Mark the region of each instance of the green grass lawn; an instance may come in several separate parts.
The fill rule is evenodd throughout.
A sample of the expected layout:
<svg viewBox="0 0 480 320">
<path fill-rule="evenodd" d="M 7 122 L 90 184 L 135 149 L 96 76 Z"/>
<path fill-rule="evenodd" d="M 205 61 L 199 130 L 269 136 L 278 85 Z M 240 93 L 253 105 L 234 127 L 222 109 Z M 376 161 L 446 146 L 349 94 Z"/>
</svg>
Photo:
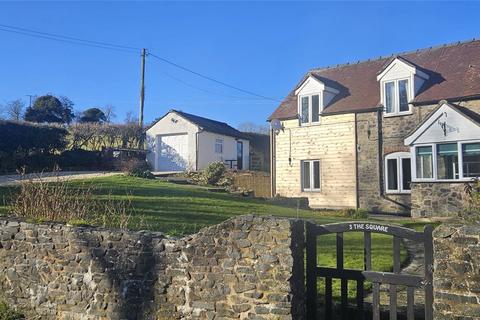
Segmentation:
<svg viewBox="0 0 480 320">
<path fill-rule="evenodd" d="M 107 198 L 111 195 L 114 199 L 125 200 L 129 196 L 135 209 L 134 218 L 144 220 L 148 229 L 158 231 L 177 236 L 193 233 L 206 226 L 216 224 L 235 216 L 247 214 L 270 215 L 307 219 L 311 219 L 320 224 L 343 222 L 351 219 L 345 217 L 338 211 L 317 211 L 292 208 L 276 205 L 261 199 L 246 198 L 241 196 L 209 191 L 205 188 L 196 186 L 175 184 L 156 180 L 150 180 L 119 175 L 110 177 L 71 181 L 69 184 L 76 187 L 84 187 L 94 184 L 96 196 L 100 198 Z M 392 237 L 378 234 L 372 234 L 372 263 L 375 270 L 388 271 L 392 270 Z M 358 232 L 345 233 L 344 241 L 345 249 L 345 268 L 363 269 L 363 234 Z M 318 250 L 318 265 L 335 267 L 335 239 L 334 235 L 319 237 Z M 6 204 L 11 195 L 15 193 L 15 188 L 0 187 L 0 213 L 6 214 L 9 210 Z M 423 223 L 403 222 L 403 224 L 418 230 L 423 229 Z M 334 292 L 338 292 L 339 284 L 334 283 Z M 402 258 L 406 259 L 406 251 L 402 249 Z M 350 294 L 353 299 L 354 288 L 350 288 Z"/>
</svg>

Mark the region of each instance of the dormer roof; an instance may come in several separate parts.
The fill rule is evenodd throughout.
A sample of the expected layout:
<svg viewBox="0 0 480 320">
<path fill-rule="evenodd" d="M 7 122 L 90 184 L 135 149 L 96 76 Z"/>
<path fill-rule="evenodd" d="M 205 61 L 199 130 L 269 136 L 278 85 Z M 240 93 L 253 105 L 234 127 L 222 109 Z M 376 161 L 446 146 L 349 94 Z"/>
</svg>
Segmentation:
<svg viewBox="0 0 480 320">
<path fill-rule="evenodd" d="M 480 40 L 458 43 L 404 53 L 356 63 L 340 65 L 332 67 L 312 69 L 305 75 L 299 83 L 281 103 L 269 119 L 292 119 L 297 117 L 298 110 L 296 90 L 309 76 L 313 76 L 339 92 L 324 110 L 322 114 L 361 112 L 377 109 L 381 102 L 379 84 L 377 76 L 385 70 L 396 59 L 426 74 L 428 78 L 417 93 L 412 103 L 416 105 L 435 104 L 444 99 L 450 101 L 472 98 L 480 98 Z"/>
<path fill-rule="evenodd" d="M 400 56 L 396 56 L 391 59 L 377 74 L 377 81 L 379 81 L 383 78 L 388 75 L 389 72 L 393 69 L 403 68 L 410 73 L 418 76 L 423 79 L 427 80 L 429 77 L 427 73 L 423 71 L 419 67 Z"/>
</svg>

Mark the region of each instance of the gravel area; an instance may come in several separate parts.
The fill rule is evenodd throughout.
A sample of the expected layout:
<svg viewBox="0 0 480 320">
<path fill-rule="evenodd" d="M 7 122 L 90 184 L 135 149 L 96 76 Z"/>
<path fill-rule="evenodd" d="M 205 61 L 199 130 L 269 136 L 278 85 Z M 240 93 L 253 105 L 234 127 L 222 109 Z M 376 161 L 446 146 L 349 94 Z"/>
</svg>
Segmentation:
<svg viewBox="0 0 480 320">
<path fill-rule="evenodd" d="M 51 182 L 59 180 L 64 181 L 79 179 L 85 179 L 99 177 L 104 177 L 122 174 L 121 172 L 113 172 L 91 171 L 66 171 L 64 172 L 54 172 L 34 173 L 23 175 L 0 175 L 0 186 L 8 186 L 15 185 L 19 184 L 22 180 L 27 179 L 32 179 L 35 181 L 41 181 Z"/>
</svg>

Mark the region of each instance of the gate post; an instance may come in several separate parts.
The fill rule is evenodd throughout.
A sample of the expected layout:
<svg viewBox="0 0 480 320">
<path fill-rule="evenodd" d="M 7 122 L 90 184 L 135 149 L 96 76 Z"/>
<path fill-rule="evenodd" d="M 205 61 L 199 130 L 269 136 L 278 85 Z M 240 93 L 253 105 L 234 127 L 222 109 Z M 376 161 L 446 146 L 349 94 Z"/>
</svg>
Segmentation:
<svg viewBox="0 0 480 320">
<path fill-rule="evenodd" d="M 424 231 L 425 259 L 425 300 L 425 320 L 433 320 L 433 270 L 434 266 L 433 255 L 433 226 L 429 225 L 424 227 Z"/>
<path fill-rule="evenodd" d="M 316 225 L 310 222 L 306 222 L 306 299 L 306 309 L 307 319 L 316 319 L 317 307 L 317 271 L 316 273 L 317 265 L 317 248 L 316 241 L 317 237 L 315 231 Z"/>
</svg>

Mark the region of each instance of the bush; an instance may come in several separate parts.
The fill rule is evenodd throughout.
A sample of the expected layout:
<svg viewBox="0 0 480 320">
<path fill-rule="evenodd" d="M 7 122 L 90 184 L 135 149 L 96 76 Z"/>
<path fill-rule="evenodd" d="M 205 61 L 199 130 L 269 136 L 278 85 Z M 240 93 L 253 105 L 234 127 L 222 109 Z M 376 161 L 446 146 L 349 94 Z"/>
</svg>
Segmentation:
<svg viewBox="0 0 480 320">
<path fill-rule="evenodd" d="M 480 178 L 474 178 L 471 182 L 466 184 L 464 190 L 467 195 L 468 199 L 468 203 L 466 207 L 459 215 L 462 219 L 474 222 L 480 221 Z"/>
<path fill-rule="evenodd" d="M 206 184 L 215 185 L 217 184 L 224 175 L 226 171 L 225 166 L 222 162 L 212 162 L 204 169 L 202 174 L 203 176 L 203 180 Z"/>
<path fill-rule="evenodd" d="M 25 317 L 21 314 L 11 308 L 4 302 L 0 302 L 0 320 L 16 320 L 25 319 Z"/>
<path fill-rule="evenodd" d="M 129 176 L 138 177 L 148 179 L 153 179 L 156 177 L 152 174 L 150 165 L 145 161 L 141 160 L 132 160 L 125 162 L 123 167 L 124 171 L 126 171 Z"/>
<path fill-rule="evenodd" d="M 67 132 L 62 126 L 33 125 L 35 124 L 7 121 L 0 121 L 0 170 L 4 172 L 9 171 L 14 171 L 25 166 L 32 170 L 41 170 L 47 167 L 53 167 L 55 163 L 51 158 L 55 152 L 62 150 L 66 147 L 66 138 Z"/>
</svg>

